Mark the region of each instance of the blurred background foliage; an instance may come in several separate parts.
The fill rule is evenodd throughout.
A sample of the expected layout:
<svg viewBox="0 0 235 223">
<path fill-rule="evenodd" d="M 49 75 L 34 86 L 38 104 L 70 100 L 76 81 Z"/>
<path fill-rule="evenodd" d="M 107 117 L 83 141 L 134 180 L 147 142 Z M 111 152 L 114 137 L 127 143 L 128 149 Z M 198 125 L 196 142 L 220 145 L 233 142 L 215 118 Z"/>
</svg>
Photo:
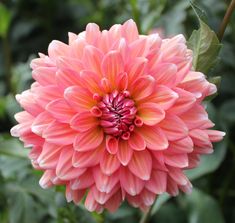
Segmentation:
<svg viewBox="0 0 235 223">
<path fill-rule="evenodd" d="M 113 222 L 132 223 L 139 222 L 140 212 L 124 203 L 116 213 L 112 214 L 106 212 L 101 215 L 94 213 L 89 213 L 80 205 L 67 204 L 62 193 L 64 189 L 60 187 L 48 190 L 42 190 L 38 184 L 41 172 L 33 170 L 27 157 L 28 150 L 23 148 L 19 141 L 10 137 L 9 130 L 15 123 L 13 116 L 20 109 L 13 96 L 28 88 L 32 80 L 29 65 L 30 60 L 35 57 L 37 52 L 46 53 L 49 42 L 55 39 L 67 42 L 67 31 L 78 33 L 83 30 L 88 22 L 97 22 L 103 29 L 108 28 L 115 23 L 121 23 L 130 18 L 134 18 L 143 34 L 155 29 L 161 32 L 164 37 L 183 32 L 188 39 L 193 29 L 198 29 L 198 22 L 188 0 L 88 0 L 1 0 L 0 5 L 0 223 L 109 223 Z M 165 223 L 214 223 L 235 222 L 235 72 L 235 15 L 233 15 L 232 20 L 227 28 L 223 42 L 223 47 L 220 53 L 220 60 L 215 68 L 208 74 L 209 78 L 216 76 L 223 76 L 219 89 L 220 93 L 212 102 L 206 103 L 210 117 L 216 124 L 216 128 L 226 131 L 227 135 L 224 141 L 215 145 L 215 152 L 211 155 L 203 157 L 199 168 L 187 172 L 189 178 L 193 181 L 194 189 L 191 195 L 182 194 L 174 199 L 165 194 L 159 197 L 152 210 L 150 222 Z M 213 30 L 217 31 L 229 2 L 225 0 L 195 0 L 195 4 L 200 7 L 201 17 Z"/>
</svg>

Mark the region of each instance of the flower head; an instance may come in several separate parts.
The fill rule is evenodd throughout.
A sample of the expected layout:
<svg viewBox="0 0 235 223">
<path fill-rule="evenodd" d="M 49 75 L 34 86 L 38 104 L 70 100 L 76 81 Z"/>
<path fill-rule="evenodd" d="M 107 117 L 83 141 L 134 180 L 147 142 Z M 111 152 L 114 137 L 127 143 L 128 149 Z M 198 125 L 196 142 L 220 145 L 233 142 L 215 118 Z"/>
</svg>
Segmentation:
<svg viewBox="0 0 235 223">
<path fill-rule="evenodd" d="M 168 39 L 161 39 L 158 34 L 144 35 L 139 35 L 136 24 L 130 20 L 121 25 L 114 25 L 108 30 L 100 31 L 96 24 L 88 24 L 85 31 L 77 35 L 69 32 L 69 43 L 65 44 L 58 41 L 52 41 L 49 46 L 47 55 L 39 54 L 40 58 L 34 59 L 31 64 L 33 70 L 32 75 L 35 81 L 30 89 L 15 97 L 25 111 L 16 114 L 15 118 L 20 123 L 11 129 L 11 134 L 21 139 L 26 147 L 32 147 L 29 156 L 35 169 L 45 171 L 39 183 L 44 189 L 53 185 L 66 185 L 66 199 L 77 203 L 85 196 L 85 205 L 88 210 L 101 212 L 105 207 L 111 211 L 116 210 L 124 199 L 134 206 L 144 210 L 153 204 L 156 196 L 165 192 L 175 196 L 179 190 L 190 193 L 191 183 L 184 174 L 183 170 L 196 167 L 199 161 L 200 155 L 212 152 L 212 142 L 221 140 L 224 133 L 210 129 L 214 125 L 209 119 L 202 102 L 205 97 L 216 92 L 216 87 L 207 81 L 203 74 L 192 70 L 192 51 L 187 48 L 185 38 L 181 34 Z"/>
</svg>

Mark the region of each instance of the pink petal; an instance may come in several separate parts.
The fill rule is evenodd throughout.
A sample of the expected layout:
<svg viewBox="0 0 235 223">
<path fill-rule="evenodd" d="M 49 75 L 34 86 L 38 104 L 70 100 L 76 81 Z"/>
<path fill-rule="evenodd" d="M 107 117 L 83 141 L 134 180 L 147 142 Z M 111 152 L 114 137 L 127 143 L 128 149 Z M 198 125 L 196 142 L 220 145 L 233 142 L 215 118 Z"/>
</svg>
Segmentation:
<svg viewBox="0 0 235 223">
<path fill-rule="evenodd" d="M 129 146 L 134 150 L 140 151 L 145 149 L 146 147 L 146 143 L 143 137 L 137 132 L 132 132 L 130 137 L 128 141 Z"/>
<path fill-rule="evenodd" d="M 94 180 L 93 175 L 91 170 L 87 170 L 81 174 L 77 177 L 72 180 L 70 185 L 73 190 L 75 190 L 80 189 L 78 190 L 85 189 L 90 187 L 94 184 Z M 79 169 L 81 168 L 76 168 Z"/>
<path fill-rule="evenodd" d="M 61 56 L 65 56 L 69 55 L 69 52 L 70 50 L 68 45 L 62 42 L 55 40 L 53 40 L 49 45 L 48 49 L 48 53 L 49 57 L 53 59 L 57 58 Z"/>
<path fill-rule="evenodd" d="M 208 134 L 210 141 L 215 142 L 221 141 L 225 135 L 225 132 L 223 132 L 215 130 L 203 130 Z"/>
<path fill-rule="evenodd" d="M 178 70 L 177 73 L 177 78 L 176 82 L 179 83 L 186 77 L 184 76 L 187 76 L 190 71 L 190 70 L 192 66 L 192 56 L 189 56 L 191 57 L 185 59 L 184 57 L 182 58 L 181 59 L 179 63 L 177 63 Z M 174 59 L 173 60 L 174 62 Z"/>
<path fill-rule="evenodd" d="M 89 130 L 85 132 L 79 133 L 75 139 L 74 144 L 74 149 L 81 152 L 90 150 L 95 149 L 102 143 L 104 135 L 103 132 L 102 128 L 96 127 L 95 128 L 89 129 Z"/>
<path fill-rule="evenodd" d="M 153 170 L 151 176 L 150 180 L 146 182 L 146 183 L 145 187 L 150 191 L 156 194 L 161 194 L 166 192 L 167 180 L 167 173 L 163 171 L 157 170 Z"/>
<path fill-rule="evenodd" d="M 30 151 L 28 155 L 29 159 L 32 160 L 37 160 L 37 159 L 41 153 L 42 149 L 42 147 L 40 146 L 33 146 L 33 147 Z"/>
<path fill-rule="evenodd" d="M 146 150 L 142 150 L 144 151 L 134 151 L 132 158 L 129 163 L 128 166 L 131 172 L 138 177 L 143 180 L 149 180 L 151 174 L 152 164 L 152 159 L 150 153 Z"/>
<path fill-rule="evenodd" d="M 149 50 L 148 39 L 148 37 L 144 36 L 142 37 L 141 37 L 137 40 L 136 40 L 130 44 L 130 53 L 132 58 L 139 57 L 145 57 Z"/>
<path fill-rule="evenodd" d="M 97 93 L 102 94 L 102 92 L 99 86 L 100 79 L 98 75 L 95 73 L 91 71 L 87 70 L 84 70 L 80 72 L 80 78 L 82 82 L 83 86 L 85 86 L 93 95 L 93 93 Z"/>
<path fill-rule="evenodd" d="M 136 208 L 140 207 L 143 203 L 142 199 L 141 198 L 141 194 L 143 190 L 142 190 L 140 194 L 132 196 L 131 197 L 128 193 L 126 196 L 128 203 L 132 205 L 132 206 Z"/>
<path fill-rule="evenodd" d="M 82 58 L 85 46 L 87 46 L 87 43 L 85 39 L 80 37 L 79 35 L 78 37 L 71 45 L 71 55 L 75 57 L 73 58 Z"/>
<path fill-rule="evenodd" d="M 91 167 L 96 165 L 99 163 L 105 149 L 105 147 L 104 143 L 101 143 L 101 144 L 97 149 L 89 151 L 82 152 L 74 151 L 74 153 L 72 159 L 72 163 L 74 167 L 81 167 L 79 168 L 87 167 Z"/>
<path fill-rule="evenodd" d="M 116 155 L 113 155 L 109 153 L 107 151 L 103 153 L 103 156 L 100 162 L 100 166 L 103 173 L 110 176 L 112 174 L 120 167 L 120 163 L 119 160 L 118 160 Z"/>
<path fill-rule="evenodd" d="M 31 124 L 32 120 L 29 122 L 21 123 L 16 125 L 11 128 L 10 132 L 13 137 L 21 137 L 23 135 L 31 134 Z"/>
<path fill-rule="evenodd" d="M 156 197 L 156 194 L 151 192 L 152 191 L 146 190 L 148 189 L 144 189 L 141 193 L 141 195 L 140 195 L 142 200 L 144 204 L 144 205 L 149 206 L 153 205 L 154 202 Z"/>
<path fill-rule="evenodd" d="M 144 124 L 151 126 L 155 125 L 164 119 L 165 115 L 164 109 L 163 111 L 157 104 L 153 103 L 142 103 L 142 104 L 138 106 L 138 116 L 143 120 Z"/>
<path fill-rule="evenodd" d="M 75 110 L 79 112 L 84 111 L 86 111 L 92 108 L 96 103 L 93 99 L 91 94 L 85 89 L 77 86 L 71 86 L 66 89 L 64 93 L 64 96 L 66 100 L 73 108 Z"/>
<path fill-rule="evenodd" d="M 120 183 L 123 189 L 129 194 L 133 196 L 134 196 L 140 193 L 144 187 L 144 181 L 132 174 L 128 168 L 124 167 L 120 169 Z"/>
<path fill-rule="evenodd" d="M 101 77 L 102 75 L 101 67 L 101 63 L 103 58 L 103 53 L 97 48 L 93 46 L 89 45 L 87 45 L 84 49 L 82 61 L 84 62 L 84 67 L 88 70 L 90 70 L 96 73 Z"/>
<path fill-rule="evenodd" d="M 87 23 L 86 30 L 86 39 L 87 43 L 91 44 L 95 44 L 97 42 L 97 38 L 98 40 L 100 36 L 100 30 L 98 25 L 94 23 L 89 23 L 88 25 Z"/>
<path fill-rule="evenodd" d="M 191 153 L 193 150 L 193 142 L 191 138 L 189 137 L 185 137 L 185 138 L 175 141 L 171 141 L 169 147 L 167 151 L 164 152 L 169 152 L 169 154 L 172 153 Z"/>
<path fill-rule="evenodd" d="M 25 111 L 23 111 L 16 113 L 14 116 L 15 120 L 19 123 L 21 123 L 28 122 L 28 121 L 33 119 L 34 117 L 32 115 Z"/>
<path fill-rule="evenodd" d="M 100 192 L 94 185 L 91 189 L 95 199 L 99 204 L 104 205 L 108 199 L 110 199 L 112 196 L 113 195 L 115 194 L 115 191 L 116 193 L 119 187 L 117 184 L 110 193 Z"/>
<path fill-rule="evenodd" d="M 188 155 L 189 162 L 188 169 L 190 169 L 194 168 L 198 166 L 200 162 L 200 154 L 199 154 L 192 153 Z"/>
<path fill-rule="evenodd" d="M 103 30 L 101 33 L 101 36 L 99 44 L 99 49 L 105 54 L 109 52 L 110 52 L 111 48 L 113 44 L 112 36 L 110 36 L 108 31 L 107 30 Z"/>
<path fill-rule="evenodd" d="M 109 53 L 104 56 L 102 63 L 102 71 L 103 75 L 107 78 L 113 87 L 114 87 L 116 82 L 117 76 L 119 73 L 123 72 L 124 68 L 123 60 L 122 59 L 121 54 L 117 51 L 110 51 Z"/>
<path fill-rule="evenodd" d="M 51 85 L 55 84 L 56 71 L 57 71 L 56 67 L 39 67 L 35 69 L 34 69 L 32 73 L 32 75 L 33 79 L 37 81 L 40 85 L 44 86 Z"/>
<path fill-rule="evenodd" d="M 68 124 L 60 123 L 56 121 L 53 121 L 43 132 L 42 137 L 46 139 L 47 141 L 55 144 L 64 145 L 68 145 L 73 144 L 75 137 L 77 133 L 73 129 L 72 130 Z"/>
<path fill-rule="evenodd" d="M 128 85 L 128 78 L 127 73 L 123 72 L 121 73 L 117 76 L 117 90 L 121 91 L 125 91 L 127 89 Z"/>
<path fill-rule="evenodd" d="M 166 110 L 173 106 L 178 97 L 179 97 L 178 94 L 169 88 L 163 85 L 158 85 L 152 95 L 149 96 L 148 101 L 152 103 L 156 103 L 160 108 Z"/>
<path fill-rule="evenodd" d="M 169 177 L 168 178 L 167 189 L 166 191 L 172 196 L 177 196 L 179 193 L 178 185 L 177 184 L 174 180 Z"/>
<path fill-rule="evenodd" d="M 76 76 L 78 76 L 79 72 L 83 69 L 83 65 L 81 61 L 77 59 L 69 57 L 61 56 L 63 57 L 59 57 L 56 61 L 57 68 L 59 68 L 59 70 L 66 73 L 67 75 L 71 76 L 71 79 L 75 79 Z M 74 83 L 76 83 L 76 79 L 75 82 L 70 85 L 74 85 Z M 72 73 L 72 75 L 70 75 L 68 74 Z M 75 77 L 73 77 L 74 75 Z"/>
<path fill-rule="evenodd" d="M 145 74 L 146 69 L 148 61 L 145 57 L 138 57 L 133 59 L 132 58 L 131 62 L 126 65 L 126 71 L 128 75 L 129 82 L 131 83 L 138 78 Z"/>
<path fill-rule="evenodd" d="M 86 191 L 87 190 L 72 190 L 68 184 L 66 187 L 66 191 L 65 193 L 67 202 L 71 202 L 73 200 L 75 204 L 78 204 L 84 196 Z"/>
<path fill-rule="evenodd" d="M 84 204 L 87 210 L 91 212 L 99 210 L 103 211 L 102 210 L 101 205 L 96 202 L 96 199 L 95 201 L 94 196 L 91 190 L 88 193 Z"/>
<path fill-rule="evenodd" d="M 114 40 L 122 38 L 121 37 L 122 25 L 118 24 L 116 24 L 112 26 L 109 30 L 110 37 L 111 35 Z"/>
<path fill-rule="evenodd" d="M 206 149 L 207 148 L 213 149 L 212 148 L 212 143 L 211 143 L 208 135 L 204 130 L 198 129 L 194 129 L 190 131 L 189 134 L 191 138 L 192 139 L 195 146 L 202 147 Z"/>
<path fill-rule="evenodd" d="M 97 118 L 92 115 L 91 112 L 81 112 L 83 113 L 79 113 L 74 116 L 73 117 L 70 122 L 70 127 L 78 131 L 83 132 L 87 131 L 92 128 L 96 127 L 99 123 Z"/>
<path fill-rule="evenodd" d="M 68 36 L 69 40 L 68 39 L 69 45 L 73 44 L 71 43 L 74 42 L 78 37 L 79 36 L 74 33 L 70 32 L 68 32 Z"/>
<path fill-rule="evenodd" d="M 119 144 L 118 140 L 114 137 L 108 135 L 107 137 L 106 135 L 106 147 L 107 151 L 111 154 L 116 154 L 118 150 L 118 146 L 119 148 L 118 144 Z"/>
<path fill-rule="evenodd" d="M 112 213 L 114 213 L 118 208 L 119 207 L 122 200 L 121 192 L 120 191 L 116 192 L 107 202 L 106 200 L 105 207 Z"/>
<path fill-rule="evenodd" d="M 135 22 L 131 19 L 127 21 L 123 24 L 122 28 L 122 32 L 123 36 L 128 42 L 128 43 L 132 42 L 137 39 L 138 39 L 139 36 L 137 27 Z"/>
<path fill-rule="evenodd" d="M 16 99 L 21 106 L 22 108 L 23 106 L 24 110 L 31 114 L 31 115 L 36 116 L 45 110 L 40 106 L 36 102 L 34 94 L 29 90 L 27 90 L 19 94 L 16 95 Z"/>
<path fill-rule="evenodd" d="M 56 82 L 58 87 L 63 91 L 67 88 L 71 86 L 77 85 L 80 86 L 81 84 L 81 82 L 80 78 L 79 73 L 73 71 L 67 70 L 63 70 L 65 71 L 58 70 L 56 73 Z"/>
<path fill-rule="evenodd" d="M 86 170 L 85 168 L 74 168 L 72 165 L 73 148 L 69 147 L 65 147 L 61 152 L 56 169 L 56 174 L 59 179 L 64 180 L 71 180 L 76 178 L 83 174 Z"/>
<path fill-rule="evenodd" d="M 34 120 L 31 126 L 31 131 L 40 136 L 42 136 L 43 131 L 48 127 L 48 125 L 54 121 L 53 117 L 51 117 L 51 116 L 47 111 L 43 111 L 45 112 L 40 113 Z"/>
<path fill-rule="evenodd" d="M 100 169 L 99 165 L 98 167 L 94 168 L 93 169 L 93 174 L 95 181 L 96 186 L 99 191 L 101 192 L 110 193 L 111 191 L 118 182 L 119 180 L 119 176 L 118 172 L 113 173 L 112 175 L 108 176 L 104 174 L 103 173 Z"/>
<path fill-rule="evenodd" d="M 179 185 L 184 185 L 188 184 L 188 181 L 187 177 L 186 177 L 181 169 L 173 167 L 169 167 L 169 176 Z"/>
<path fill-rule="evenodd" d="M 58 99 L 51 101 L 48 105 L 47 103 L 46 109 L 52 116 L 60 122 L 67 123 L 68 123 L 75 114 L 75 112 L 68 104 L 64 99 Z"/>
<path fill-rule="evenodd" d="M 185 113 L 180 116 L 180 117 L 185 123 L 189 129 L 193 129 L 198 128 L 208 123 L 208 115 L 204 108 L 200 105 L 197 104 L 194 106 L 189 110 Z"/>
<path fill-rule="evenodd" d="M 41 53 L 39 53 L 39 58 L 36 58 L 31 61 L 30 66 L 33 70 L 34 70 L 39 67 L 55 67 L 55 63 L 52 59 L 45 55 Z"/>
<path fill-rule="evenodd" d="M 156 70 L 155 69 L 153 74 L 152 74 L 158 84 L 167 86 L 168 87 L 172 87 L 174 86 L 176 82 L 176 78 L 177 66 L 175 64 L 167 63 L 162 63 L 164 64 L 159 64 Z"/>
<path fill-rule="evenodd" d="M 143 126 L 137 130 L 143 137 L 146 142 L 147 148 L 153 150 L 165 150 L 168 146 L 168 140 L 166 136 L 162 130 L 158 127 L 156 126 L 152 126 L 150 127 L 145 125 Z"/>
<path fill-rule="evenodd" d="M 51 181 L 51 179 L 55 176 L 54 171 L 55 170 L 46 170 L 43 174 L 41 178 L 40 177 L 39 185 L 44 189 L 51 187 L 53 185 Z"/>
<path fill-rule="evenodd" d="M 112 45 L 112 49 L 119 51 L 121 53 L 123 60 L 123 61 L 125 64 L 126 66 L 129 62 L 130 58 L 129 50 L 129 46 L 126 40 L 122 37 L 116 41 L 117 42 Z"/>
<path fill-rule="evenodd" d="M 173 154 L 175 155 L 170 155 L 164 156 L 165 163 L 169 165 L 170 166 L 181 168 L 184 168 L 188 166 L 188 158 L 187 154 Z"/>
<path fill-rule="evenodd" d="M 181 119 L 174 115 L 167 114 L 164 120 L 160 123 L 159 122 L 159 127 L 163 130 L 168 139 L 168 140 L 172 141 L 181 139 L 187 136 L 188 132 L 188 128 L 187 127 Z"/>
<path fill-rule="evenodd" d="M 174 90 L 178 95 L 179 97 L 174 104 L 169 110 L 170 112 L 178 115 L 183 113 L 187 111 L 193 106 L 196 101 L 196 100 L 195 96 L 191 93 L 182 89 L 178 88 L 175 88 Z"/>
<path fill-rule="evenodd" d="M 132 157 L 133 151 L 129 146 L 128 143 L 128 141 L 124 140 L 120 140 L 119 143 L 119 148 L 117 152 L 117 156 L 119 160 L 123 166 L 127 166 Z"/>
<path fill-rule="evenodd" d="M 37 160 L 39 164 L 39 166 L 46 169 L 50 169 L 55 168 L 59 159 L 60 153 L 63 147 L 53 144 L 45 142 L 43 146 L 42 152 L 41 153 Z"/>
<path fill-rule="evenodd" d="M 35 97 L 36 101 L 41 107 L 45 108 L 47 104 L 54 100 L 58 99 L 63 97 L 63 94 L 62 94 L 57 86 L 47 86 L 45 87 L 39 87 L 34 90 L 35 92 Z"/>
<path fill-rule="evenodd" d="M 20 140 L 24 142 L 24 147 L 32 147 L 33 145 L 37 145 L 39 146 L 43 144 L 44 143 L 44 139 L 41 137 L 31 132 L 31 133 L 26 134 L 22 134 L 20 137 Z"/>
<path fill-rule="evenodd" d="M 132 84 L 130 90 L 131 95 L 134 99 L 134 100 L 138 101 L 149 96 L 153 92 L 155 84 L 154 78 L 149 75 L 145 76 L 143 76 L 139 78 L 134 82 Z"/>
<path fill-rule="evenodd" d="M 178 84 L 178 88 L 179 87 L 194 94 L 195 96 L 195 97 L 199 98 L 203 96 L 201 95 L 204 95 L 208 88 L 209 83 L 206 79 L 204 74 L 200 73 L 201 72 L 190 71 L 186 76 L 182 82 Z"/>
</svg>

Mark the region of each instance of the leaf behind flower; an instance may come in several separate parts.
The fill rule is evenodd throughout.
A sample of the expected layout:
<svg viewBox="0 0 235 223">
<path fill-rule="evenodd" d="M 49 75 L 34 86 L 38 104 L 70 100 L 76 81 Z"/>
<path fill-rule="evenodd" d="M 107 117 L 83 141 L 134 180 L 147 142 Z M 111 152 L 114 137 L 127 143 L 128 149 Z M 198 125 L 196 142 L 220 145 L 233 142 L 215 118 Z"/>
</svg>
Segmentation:
<svg viewBox="0 0 235 223">
<path fill-rule="evenodd" d="M 193 6 L 192 6 L 198 18 L 200 26 L 198 30 L 194 30 L 191 35 L 189 39 L 187 44 L 189 48 L 193 51 L 193 66 L 194 70 L 199 71 L 204 73 L 208 73 L 210 69 L 214 66 L 218 59 L 218 56 L 222 45 L 219 41 L 214 31 L 210 29 L 210 27 L 200 19 L 200 18 Z"/>
</svg>

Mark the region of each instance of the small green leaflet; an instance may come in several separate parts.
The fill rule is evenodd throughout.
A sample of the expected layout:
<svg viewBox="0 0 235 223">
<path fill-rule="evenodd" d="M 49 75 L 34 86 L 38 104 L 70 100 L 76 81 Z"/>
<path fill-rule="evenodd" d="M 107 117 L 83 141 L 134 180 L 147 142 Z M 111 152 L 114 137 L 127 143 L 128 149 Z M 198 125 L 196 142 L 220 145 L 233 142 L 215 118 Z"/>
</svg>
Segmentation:
<svg viewBox="0 0 235 223">
<path fill-rule="evenodd" d="M 220 43 L 214 31 L 210 29 L 208 25 L 206 25 L 198 16 L 200 27 L 198 30 L 194 30 L 192 34 L 189 39 L 187 44 L 190 49 L 193 50 L 193 66 L 194 70 L 206 73 L 210 70 L 217 61 L 219 52 L 222 45 Z"/>
</svg>

